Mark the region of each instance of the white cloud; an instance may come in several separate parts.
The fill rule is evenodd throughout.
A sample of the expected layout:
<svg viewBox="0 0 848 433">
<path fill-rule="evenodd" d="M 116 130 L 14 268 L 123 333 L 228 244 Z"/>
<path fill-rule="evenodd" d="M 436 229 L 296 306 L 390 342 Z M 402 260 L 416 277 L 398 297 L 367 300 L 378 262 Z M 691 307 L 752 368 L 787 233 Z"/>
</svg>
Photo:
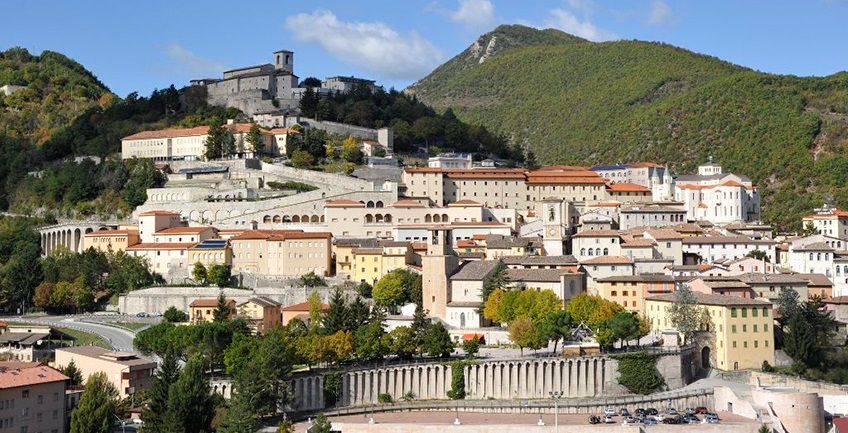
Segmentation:
<svg viewBox="0 0 848 433">
<path fill-rule="evenodd" d="M 400 79 L 419 79 L 442 61 L 443 55 L 434 45 L 414 32 L 403 34 L 380 22 L 341 22 L 332 12 L 319 10 L 308 14 L 303 13 L 287 17 L 285 25 L 297 41 L 317 43 L 332 56 L 344 62 L 387 78 Z"/>
<path fill-rule="evenodd" d="M 594 5 L 592 0 L 568 0 L 567 4 L 568 3 L 571 9 L 586 14 L 590 13 L 592 10 Z"/>
<path fill-rule="evenodd" d="M 557 8 L 549 11 L 549 16 L 545 22 L 546 26 L 557 28 L 573 35 L 592 41 L 606 41 L 618 39 L 618 36 L 614 33 L 597 27 L 586 17 L 582 21 L 574 14 L 567 9 Z"/>
<path fill-rule="evenodd" d="M 450 13 L 450 20 L 461 23 L 475 31 L 490 31 L 495 21 L 494 6 L 490 0 L 459 0 L 459 9 Z"/>
<path fill-rule="evenodd" d="M 228 67 L 222 62 L 204 58 L 190 51 L 177 43 L 173 43 L 168 46 L 164 50 L 167 57 L 175 63 L 167 68 L 162 68 L 165 72 L 175 75 L 189 75 L 197 78 L 220 75 Z"/>
<path fill-rule="evenodd" d="M 667 4 L 660 0 L 654 0 L 651 4 L 650 12 L 647 23 L 649 25 L 661 25 L 670 23 L 672 19 L 672 13 Z"/>
</svg>

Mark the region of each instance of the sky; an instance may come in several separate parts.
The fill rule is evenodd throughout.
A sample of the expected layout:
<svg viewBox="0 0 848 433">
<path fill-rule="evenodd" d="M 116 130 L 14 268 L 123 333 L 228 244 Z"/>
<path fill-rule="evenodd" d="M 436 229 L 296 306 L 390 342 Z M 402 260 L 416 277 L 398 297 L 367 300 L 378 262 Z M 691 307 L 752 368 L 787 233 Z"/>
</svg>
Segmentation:
<svg viewBox="0 0 848 433">
<path fill-rule="evenodd" d="M 521 24 L 539 28 L 555 28 L 597 42 L 632 39 L 663 42 L 764 72 L 805 76 L 824 76 L 848 69 L 848 31 L 848 0 L 523 0 L 313 0 L 309 1 L 269 0 L 218 1 L 168 0 L 121 1 L 108 0 L 3 0 L 3 21 L 0 27 L 0 51 L 19 45 L 35 55 L 45 50 L 58 51 L 78 61 L 97 76 L 106 86 L 122 97 L 135 91 L 144 96 L 173 84 L 179 89 L 194 78 L 220 78 L 223 70 L 272 62 L 272 52 L 282 49 L 294 51 L 294 73 L 301 78 L 343 75 L 373 79 L 386 88 L 403 89 L 468 47 L 480 35 L 502 24 Z"/>
</svg>

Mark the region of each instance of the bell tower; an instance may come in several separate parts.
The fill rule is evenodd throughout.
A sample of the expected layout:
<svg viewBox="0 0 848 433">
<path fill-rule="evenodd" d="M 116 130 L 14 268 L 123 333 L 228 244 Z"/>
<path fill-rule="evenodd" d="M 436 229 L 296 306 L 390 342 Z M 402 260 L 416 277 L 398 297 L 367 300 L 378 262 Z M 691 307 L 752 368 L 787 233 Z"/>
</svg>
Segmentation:
<svg viewBox="0 0 848 433">
<path fill-rule="evenodd" d="M 452 230 L 441 227 L 433 227 L 428 229 L 427 254 L 422 259 L 422 287 L 423 309 L 428 310 L 430 316 L 446 319 L 446 305 L 450 299 L 450 276 L 455 273 L 459 265 L 459 259 L 454 253 L 452 246 Z"/>
<path fill-rule="evenodd" d="M 543 244 L 546 255 L 563 255 L 563 242 L 564 238 L 563 231 L 564 227 L 563 223 L 562 200 L 552 197 L 542 200 L 543 236 Z"/>
<path fill-rule="evenodd" d="M 288 73 L 293 75 L 293 52 L 286 50 L 281 50 L 273 53 L 274 55 L 274 64 L 275 70 Z"/>
</svg>

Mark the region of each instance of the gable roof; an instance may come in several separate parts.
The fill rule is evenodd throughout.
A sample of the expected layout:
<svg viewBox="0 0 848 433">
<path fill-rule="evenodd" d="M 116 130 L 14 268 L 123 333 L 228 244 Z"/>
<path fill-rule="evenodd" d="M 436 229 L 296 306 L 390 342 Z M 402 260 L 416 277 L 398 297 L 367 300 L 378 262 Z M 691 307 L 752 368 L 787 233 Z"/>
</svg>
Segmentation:
<svg viewBox="0 0 848 433">
<path fill-rule="evenodd" d="M 8 389 L 70 380 L 67 376 L 49 367 L 36 362 L 29 363 L 13 362 L 0 362 L 0 389 Z"/>
<path fill-rule="evenodd" d="M 457 272 L 450 277 L 450 280 L 455 281 L 482 281 L 493 274 L 498 263 L 498 260 L 482 260 L 468 262 Z"/>
<path fill-rule="evenodd" d="M 741 296 L 726 295 L 708 294 L 692 291 L 692 293 L 699 305 L 734 306 L 742 306 L 771 307 L 773 303 L 756 299 L 740 297 Z M 674 302 L 676 298 L 676 294 L 672 293 L 646 297 L 645 301 L 651 301 Z"/>
<path fill-rule="evenodd" d="M 580 262 L 581 264 L 598 265 L 631 265 L 634 263 L 632 259 L 626 256 L 598 256 L 591 259 L 587 259 Z"/>
</svg>

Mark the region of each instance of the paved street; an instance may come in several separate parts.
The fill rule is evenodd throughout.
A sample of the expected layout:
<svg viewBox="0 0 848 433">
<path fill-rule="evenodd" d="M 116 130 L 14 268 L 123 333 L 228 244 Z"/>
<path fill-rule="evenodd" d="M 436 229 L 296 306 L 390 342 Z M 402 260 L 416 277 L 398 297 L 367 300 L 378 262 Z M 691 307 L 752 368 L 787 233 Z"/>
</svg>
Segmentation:
<svg viewBox="0 0 848 433">
<path fill-rule="evenodd" d="M 111 346 L 115 350 L 135 353 L 132 342 L 135 336 L 134 332 L 126 329 L 100 324 L 81 321 L 85 316 L 47 316 L 35 318 L 28 318 L 27 317 L 10 317 L 5 320 L 24 322 L 61 327 L 65 327 L 79 330 L 95 334 L 105 339 Z"/>
</svg>

